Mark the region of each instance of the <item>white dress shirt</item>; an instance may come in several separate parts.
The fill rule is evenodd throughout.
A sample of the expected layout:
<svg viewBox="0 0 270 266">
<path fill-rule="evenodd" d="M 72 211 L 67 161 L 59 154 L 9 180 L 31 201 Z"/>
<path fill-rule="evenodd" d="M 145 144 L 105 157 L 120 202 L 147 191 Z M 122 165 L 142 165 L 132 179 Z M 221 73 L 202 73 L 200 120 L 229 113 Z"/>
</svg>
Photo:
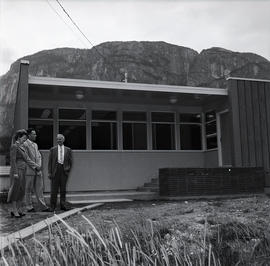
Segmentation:
<svg viewBox="0 0 270 266">
<path fill-rule="evenodd" d="M 64 145 L 61 145 L 63 146 L 58 145 L 58 162 L 59 164 L 63 164 L 64 160 Z"/>
</svg>

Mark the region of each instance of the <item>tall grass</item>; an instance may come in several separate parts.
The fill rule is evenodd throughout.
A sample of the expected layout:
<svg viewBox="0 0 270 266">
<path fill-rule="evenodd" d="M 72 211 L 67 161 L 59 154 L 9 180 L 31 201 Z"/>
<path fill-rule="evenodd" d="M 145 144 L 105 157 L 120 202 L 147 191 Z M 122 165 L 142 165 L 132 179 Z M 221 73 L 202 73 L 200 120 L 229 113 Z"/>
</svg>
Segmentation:
<svg viewBox="0 0 270 266">
<path fill-rule="evenodd" d="M 216 224 L 210 228 L 210 226 L 206 218 L 204 224 L 204 229 L 194 238 L 180 234 L 176 231 L 171 230 L 162 224 L 154 223 L 150 220 L 146 220 L 134 227 L 127 230 L 121 230 L 115 222 L 110 228 L 102 227 L 100 231 L 87 217 L 82 215 L 86 225 L 82 228 L 76 229 L 63 220 L 53 226 L 47 226 L 48 237 L 44 242 L 36 235 L 31 239 L 17 242 L 1 253 L 0 265 L 105 265 L 121 265 L 125 266 L 146 265 L 249 265 L 266 265 L 270 257 L 270 237 L 260 228 L 255 228 L 236 222 L 232 222 L 225 224 Z"/>
</svg>

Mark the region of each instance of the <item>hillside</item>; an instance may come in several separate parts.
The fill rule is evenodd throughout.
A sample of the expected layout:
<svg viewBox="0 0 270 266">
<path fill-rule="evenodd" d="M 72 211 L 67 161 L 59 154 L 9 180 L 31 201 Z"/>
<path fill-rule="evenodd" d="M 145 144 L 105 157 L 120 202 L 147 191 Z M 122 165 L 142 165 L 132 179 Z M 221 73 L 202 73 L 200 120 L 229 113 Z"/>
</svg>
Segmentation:
<svg viewBox="0 0 270 266">
<path fill-rule="evenodd" d="M 109 42 L 103 43 L 91 49 L 59 48 L 51 50 L 45 50 L 19 59 L 11 65 L 10 70 L 4 75 L 0 77 L 0 151 L 4 150 L 3 143 L 3 137 L 9 137 L 12 131 L 14 104 L 16 100 L 16 84 L 18 76 L 19 66 L 20 59 L 30 60 L 29 75 L 82 79 L 113 81 L 122 81 L 124 77 L 124 73 L 128 72 L 128 82 L 177 85 L 205 86 L 210 87 L 222 88 L 226 87 L 226 77 L 231 76 L 254 78 L 270 79 L 270 62 L 266 59 L 258 55 L 250 53 L 239 53 L 216 47 L 204 50 L 200 53 L 190 48 L 174 45 L 163 42 Z"/>
</svg>

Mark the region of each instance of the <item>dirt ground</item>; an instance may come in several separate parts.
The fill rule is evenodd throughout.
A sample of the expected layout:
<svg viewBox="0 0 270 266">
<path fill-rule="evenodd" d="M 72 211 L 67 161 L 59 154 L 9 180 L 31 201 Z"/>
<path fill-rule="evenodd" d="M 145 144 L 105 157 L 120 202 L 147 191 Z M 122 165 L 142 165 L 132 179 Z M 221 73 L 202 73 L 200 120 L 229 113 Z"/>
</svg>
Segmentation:
<svg viewBox="0 0 270 266">
<path fill-rule="evenodd" d="M 209 200 L 163 201 L 140 201 L 116 203 L 107 203 L 95 209 L 88 210 L 65 219 L 65 223 L 59 222 L 54 226 L 43 230 L 35 235 L 36 239 L 50 248 L 52 239 L 60 239 L 57 237 L 67 235 L 64 231 L 68 230 L 70 235 L 70 226 L 77 230 L 81 237 L 87 237 L 89 232 L 93 232 L 92 223 L 96 228 L 102 237 L 108 237 L 117 226 L 121 235 L 121 238 L 124 243 L 129 243 L 135 239 L 145 239 L 149 236 L 158 235 L 163 246 L 170 251 L 173 246 L 177 243 L 178 247 L 185 250 L 190 257 L 198 258 L 196 254 L 205 254 L 204 252 L 215 255 L 222 265 L 270 265 L 270 198 L 262 194 L 260 195 L 252 195 L 245 197 Z M 33 214 L 31 220 L 24 218 L 24 224 L 43 218 L 37 214 Z M 32 247 L 35 241 L 30 238 L 25 240 L 27 246 Z M 15 221 L 9 219 L 10 222 L 9 229 Z M 66 239 L 64 243 L 70 243 Z M 87 218 L 91 223 L 86 220 Z"/>
<path fill-rule="evenodd" d="M 240 224 L 253 225 L 256 227 L 265 228 L 270 224 L 270 198 L 265 195 L 258 195 L 241 198 L 212 200 L 169 201 L 140 201 L 117 203 L 107 203 L 96 209 L 89 210 L 71 217 L 66 222 L 71 226 L 80 231 L 85 230 L 87 223 L 80 215 L 86 216 L 100 231 L 114 226 L 117 224 L 123 233 L 135 228 L 140 223 L 150 222 L 155 226 L 163 227 L 165 232 L 175 232 L 179 233 L 183 236 L 190 238 L 195 237 L 205 229 L 205 223 L 207 220 L 208 228 L 210 229 L 222 224 L 229 224 L 233 222 Z M 45 241 L 48 237 L 46 231 L 42 231 L 39 236 Z"/>
<path fill-rule="evenodd" d="M 162 201 L 142 202 L 138 201 L 129 203 L 107 204 L 97 209 L 88 211 L 84 214 L 98 224 L 102 221 L 106 222 L 110 222 L 114 220 L 117 224 L 129 223 L 133 220 L 140 219 L 149 219 L 155 222 L 167 222 L 171 224 L 176 223 L 196 223 L 200 224 L 206 217 L 210 222 L 212 218 L 223 217 L 229 219 L 237 219 L 243 222 L 249 222 L 253 221 L 255 224 L 259 219 L 269 220 L 270 216 L 270 198 L 264 195 L 259 196 L 253 196 L 245 198 L 226 199 L 214 200 L 202 200 L 180 201 Z M 77 217 L 71 217 L 70 222 L 76 224 Z"/>
<path fill-rule="evenodd" d="M 151 221 L 155 224 L 163 225 L 169 229 L 173 230 L 180 227 L 192 231 L 200 230 L 204 227 L 205 219 L 207 220 L 210 226 L 219 223 L 227 222 L 235 220 L 241 223 L 248 224 L 270 223 L 270 198 L 264 194 L 260 195 L 231 199 L 205 200 L 173 201 L 139 201 L 116 203 L 107 203 L 102 206 L 71 217 L 67 219 L 68 224 L 76 228 L 84 227 L 86 223 L 80 216 L 83 215 L 90 219 L 93 224 L 98 227 L 109 227 L 116 224 L 121 228 L 129 228 L 136 227 L 137 222 Z M 52 215 L 48 213 L 36 213 L 29 215 L 22 219 L 17 220 L 10 218 L 6 207 L 2 207 L 1 218 L 1 235 L 5 235 L 23 228 L 48 217 Z M 46 231 L 39 233 L 46 238 Z"/>
</svg>

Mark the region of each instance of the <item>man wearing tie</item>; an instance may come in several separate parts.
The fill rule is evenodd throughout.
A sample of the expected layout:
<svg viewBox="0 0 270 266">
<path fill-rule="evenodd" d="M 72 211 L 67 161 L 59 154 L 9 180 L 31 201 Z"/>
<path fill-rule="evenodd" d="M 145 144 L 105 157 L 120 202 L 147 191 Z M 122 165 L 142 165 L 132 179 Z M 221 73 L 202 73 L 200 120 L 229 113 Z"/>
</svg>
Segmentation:
<svg viewBox="0 0 270 266">
<path fill-rule="evenodd" d="M 71 149 L 63 145 L 65 138 L 63 134 L 57 134 L 57 146 L 51 148 L 49 153 L 48 168 L 48 177 L 51 181 L 51 187 L 50 210 L 55 211 L 57 203 L 57 198 L 59 187 L 60 189 L 60 208 L 65 211 L 69 209 L 66 204 L 66 187 L 68 176 L 72 166 L 72 153 Z"/>
<path fill-rule="evenodd" d="M 48 208 L 45 202 L 43 193 L 44 187 L 44 182 L 43 178 L 42 171 L 36 171 L 31 168 L 27 166 L 26 176 L 25 191 L 25 196 L 24 200 L 26 209 L 29 212 L 34 212 L 35 210 L 32 201 L 32 195 L 33 191 L 34 191 L 38 206 L 41 211 L 48 211 Z M 38 145 L 35 143 L 37 135 L 35 129 L 31 128 L 27 129 L 28 138 L 23 145 L 27 154 L 31 160 L 41 167 L 42 161 L 41 155 L 38 149 Z"/>
</svg>

